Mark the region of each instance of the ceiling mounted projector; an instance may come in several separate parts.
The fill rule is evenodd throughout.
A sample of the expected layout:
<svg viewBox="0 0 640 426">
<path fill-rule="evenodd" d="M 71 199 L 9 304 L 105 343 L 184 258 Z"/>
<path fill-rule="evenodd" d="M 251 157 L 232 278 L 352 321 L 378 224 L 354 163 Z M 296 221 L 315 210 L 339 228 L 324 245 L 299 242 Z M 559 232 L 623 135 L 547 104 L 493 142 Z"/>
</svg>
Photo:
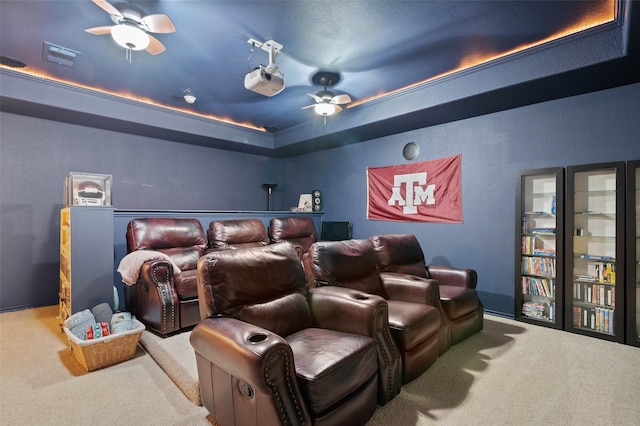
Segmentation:
<svg viewBox="0 0 640 426">
<path fill-rule="evenodd" d="M 245 75 L 244 81 L 244 85 L 246 89 L 268 97 L 273 96 L 281 92 L 285 87 L 285 82 L 284 75 L 275 64 L 275 57 L 284 46 L 272 40 L 262 43 L 254 39 L 249 39 L 248 42 L 253 47 L 259 47 L 269 52 L 269 66 L 260 65 Z"/>
<path fill-rule="evenodd" d="M 284 78 L 272 73 L 268 72 L 266 67 L 261 66 L 246 74 L 244 81 L 245 88 L 265 96 L 272 96 L 281 92 L 285 86 Z"/>
</svg>

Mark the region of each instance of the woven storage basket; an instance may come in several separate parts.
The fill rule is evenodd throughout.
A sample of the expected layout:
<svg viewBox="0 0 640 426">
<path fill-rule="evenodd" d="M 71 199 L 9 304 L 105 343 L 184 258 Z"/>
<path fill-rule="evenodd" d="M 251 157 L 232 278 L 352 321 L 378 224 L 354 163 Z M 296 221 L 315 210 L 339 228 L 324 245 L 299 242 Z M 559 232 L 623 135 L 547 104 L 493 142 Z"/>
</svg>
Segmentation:
<svg viewBox="0 0 640 426">
<path fill-rule="evenodd" d="M 83 340 L 72 334 L 68 328 L 64 326 L 64 331 L 68 338 L 71 350 L 78 361 L 87 371 L 91 371 L 106 367 L 132 358 L 134 356 L 140 337 L 145 328 L 144 324 L 136 320 L 136 328 L 115 334 L 100 338 L 91 340 Z"/>
</svg>

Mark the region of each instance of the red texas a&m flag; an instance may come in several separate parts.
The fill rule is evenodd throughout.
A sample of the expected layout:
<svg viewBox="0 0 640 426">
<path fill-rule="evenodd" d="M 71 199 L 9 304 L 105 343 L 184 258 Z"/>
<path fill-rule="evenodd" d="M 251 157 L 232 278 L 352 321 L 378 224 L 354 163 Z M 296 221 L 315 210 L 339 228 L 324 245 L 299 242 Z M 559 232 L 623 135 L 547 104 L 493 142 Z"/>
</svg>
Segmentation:
<svg viewBox="0 0 640 426">
<path fill-rule="evenodd" d="M 412 164 L 372 168 L 367 168 L 367 192 L 368 196 L 367 219 L 410 222 L 416 221 L 423 222 L 462 223 L 461 158 L 460 154 L 455 156 Z"/>
</svg>

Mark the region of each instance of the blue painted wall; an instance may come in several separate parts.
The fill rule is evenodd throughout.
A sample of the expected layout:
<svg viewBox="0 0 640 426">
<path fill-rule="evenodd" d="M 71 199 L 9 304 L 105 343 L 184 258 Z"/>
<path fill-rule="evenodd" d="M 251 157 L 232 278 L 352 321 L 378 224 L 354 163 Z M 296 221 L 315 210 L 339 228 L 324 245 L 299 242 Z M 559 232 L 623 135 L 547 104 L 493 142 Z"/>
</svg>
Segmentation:
<svg viewBox="0 0 640 426">
<path fill-rule="evenodd" d="M 282 160 L 177 143 L 11 114 L 2 112 L 0 118 L 0 311 L 58 303 L 59 279 L 59 212 L 62 206 L 64 179 L 70 171 L 109 174 L 113 176 L 112 201 L 118 209 L 266 210 L 266 192 L 260 185 L 265 182 L 280 183 L 280 167 Z M 274 193 L 273 208 L 280 209 L 281 185 Z"/>
<path fill-rule="evenodd" d="M 429 262 L 478 269 L 480 294 L 488 310 L 513 315 L 515 172 L 522 169 L 636 159 L 640 159 L 640 84 L 521 108 L 427 128 L 307 155 L 277 159 L 188 145 L 4 113 L 0 113 L 0 310 L 54 304 L 58 301 L 59 233 L 59 210 L 62 206 L 63 182 L 69 171 L 113 174 L 113 199 L 115 207 L 123 209 L 265 210 L 266 194 L 260 185 L 264 182 L 280 183 L 274 197 L 274 209 L 286 209 L 297 204 L 299 194 L 320 188 L 324 193 L 325 220 L 351 220 L 354 224 L 354 238 L 365 238 L 375 233 L 410 232 L 417 235 L 424 248 Z M 366 167 L 403 164 L 402 147 L 412 140 L 422 148 L 416 162 L 462 153 L 464 224 L 419 224 L 370 221 L 366 219 Z"/>
<path fill-rule="evenodd" d="M 352 220 L 354 238 L 366 238 L 373 234 L 404 232 L 416 234 L 423 247 L 428 263 L 474 268 L 478 271 L 480 295 L 487 309 L 510 315 L 514 314 L 515 172 L 523 169 L 640 159 L 640 84 L 554 101 L 404 133 L 289 159 L 285 164 L 283 181 L 291 190 L 282 201 L 286 204 L 294 203 L 295 193 L 316 189 L 324 190 L 325 220 Z M 421 161 L 462 154 L 463 224 L 403 223 L 366 220 L 366 168 L 407 163 L 402 154 L 403 145 L 412 141 L 420 145 L 420 156 L 413 161 Z"/>
</svg>

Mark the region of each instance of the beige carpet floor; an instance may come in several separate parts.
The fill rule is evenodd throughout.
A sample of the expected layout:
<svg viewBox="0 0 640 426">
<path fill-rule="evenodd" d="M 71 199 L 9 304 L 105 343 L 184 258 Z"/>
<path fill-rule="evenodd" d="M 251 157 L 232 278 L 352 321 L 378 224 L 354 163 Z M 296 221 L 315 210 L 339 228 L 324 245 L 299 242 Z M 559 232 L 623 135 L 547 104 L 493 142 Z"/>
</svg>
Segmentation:
<svg viewBox="0 0 640 426">
<path fill-rule="evenodd" d="M 205 408 L 196 405 L 188 399 L 150 356 L 139 346 L 133 359 L 102 369 L 86 373 L 69 348 L 65 334 L 61 332 L 57 316 L 57 306 L 52 306 L 0 314 L 0 426 L 45 425 L 113 425 L 120 424 L 143 425 L 208 425 L 215 424 Z"/>
<path fill-rule="evenodd" d="M 421 377 L 404 386 L 400 394 L 384 407 L 380 407 L 366 426 L 410 425 L 640 425 L 640 349 L 487 315 L 484 330 L 450 349 Z M 140 346 L 133 359 L 104 369 L 86 373 L 74 357 L 58 324 L 56 306 L 0 314 L 0 425 L 110 425 L 118 423 L 148 425 L 210 425 L 216 423 L 203 407 L 196 405 Z M 186 335 L 166 344 L 176 344 L 187 360 L 193 354 Z M 195 374 L 190 364 L 185 378 Z"/>
<path fill-rule="evenodd" d="M 190 401 L 197 405 L 202 405 L 196 365 L 195 355 L 190 343 L 189 338 L 191 333 L 190 331 L 164 338 L 147 331 L 143 331 L 140 340 L 140 344 L 146 351 L 180 389 Z"/>
</svg>

